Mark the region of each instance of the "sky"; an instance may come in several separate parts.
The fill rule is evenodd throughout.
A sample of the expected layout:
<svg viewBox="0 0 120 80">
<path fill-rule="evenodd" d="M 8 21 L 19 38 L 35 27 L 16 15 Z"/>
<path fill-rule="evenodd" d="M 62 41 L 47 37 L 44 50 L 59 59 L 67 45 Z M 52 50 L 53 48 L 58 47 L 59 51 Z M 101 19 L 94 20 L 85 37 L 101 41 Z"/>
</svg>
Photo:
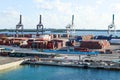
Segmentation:
<svg viewBox="0 0 120 80">
<path fill-rule="evenodd" d="M 36 29 L 36 26 L 39 22 L 39 16 L 41 13 L 42 17 L 42 24 L 43 24 L 45 28 L 49 28 L 64 29 L 69 24 L 71 24 L 71 18 L 74 13 L 74 25 L 75 29 L 107 29 L 109 24 L 113 23 L 112 22 L 112 14 L 115 14 L 115 21 L 116 29 L 120 29 L 120 0 L 0 0 L 0 29 L 15 29 L 15 28 L 19 21 L 19 15 L 22 14 L 22 22 L 24 26 L 25 29 Z"/>
</svg>

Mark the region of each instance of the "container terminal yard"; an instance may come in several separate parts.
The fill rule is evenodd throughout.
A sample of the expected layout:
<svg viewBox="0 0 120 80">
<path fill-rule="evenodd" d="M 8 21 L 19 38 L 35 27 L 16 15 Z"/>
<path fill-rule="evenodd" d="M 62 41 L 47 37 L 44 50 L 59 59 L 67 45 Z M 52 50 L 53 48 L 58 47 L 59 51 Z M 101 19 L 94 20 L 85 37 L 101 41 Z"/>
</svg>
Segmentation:
<svg viewBox="0 0 120 80">
<path fill-rule="evenodd" d="M 20 21 L 16 26 L 16 34 L 8 35 L 4 34 L 0 34 L 0 59 L 2 62 L 1 64 L 0 62 L 0 67 L 4 64 L 11 63 L 15 61 L 16 63 L 16 61 L 20 64 L 33 64 L 57 66 L 76 67 L 90 68 L 111 69 L 120 70 L 120 39 L 112 36 L 113 35 L 110 35 L 111 28 L 114 28 L 115 28 L 114 21 L 114 13 L 113 15 L 113 19 L 112 24 L 108 26 L 108 31 L 110 36 L 102 36 L 86 35 L 82 35 L 76 36 L 73 34 L 75 30 L 74 29 L 74 15 L 72 15 L 72 23 L 66 26 L 66 34 L 44 34 L 44 27 L 41 20 L 42 16 L 40 14 L 40 20 L 38 25 L 37 26 L 36 30 L 36 34 L 24 34 L 23 29 L 22 19 L 22 15 L 20 15 Z M 73 32 L 72 35 L 70 34 L 71 30 Z M 115 32 L 117 31 L 114 29 L 114 33 Z M 41 33 L 41 34 L 38 33 L 42 32 Z M 2 69 L 1 67 L 0 71 Z"/>
</svg>

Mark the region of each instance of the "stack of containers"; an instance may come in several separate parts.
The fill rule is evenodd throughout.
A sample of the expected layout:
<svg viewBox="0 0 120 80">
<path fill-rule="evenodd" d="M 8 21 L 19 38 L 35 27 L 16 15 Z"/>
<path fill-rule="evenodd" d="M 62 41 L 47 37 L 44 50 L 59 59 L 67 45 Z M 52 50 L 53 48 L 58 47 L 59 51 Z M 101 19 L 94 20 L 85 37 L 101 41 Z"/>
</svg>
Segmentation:
<svg viewBox="0 0 120 80">
<path fill-rule="evenodd" d="M 53 39 L 53 34 L 50 34 L 51 39 Z"/>
<path fill-rule="evenodd" d="M 12 42 L 14 44 L 12 45 L 20 46 L 20 45 L 23 41 L 27 41 L 29 39 L 27 38 L 13 38 Z"/>
<path fill-rule="evenodd" d="M 55 44 L 56 49 L 59 49 L 63 47 L 63 40 L 51 40 L 56 43 Z"/>
<path fill-rule="evenodd" d="M 47 48 L 48 49 L 55 49 L 55 42 L 51 41 L 48 41 Z"/>
<path fill-rule="evenodd" d="M 46 49 L 47 41 L 36 41 L 32 42 L 34 43 L 34 48 L 45 49 Z"/>
<path fill-rule="evenodd" d="M 51 40 L 51 36 L 47 35 L 42 35 L 40 36 L 38 37 L 40 38 L 36 38 L 36 41 L 50 41 Z"/>
<path fill-rule="evenodd" d="M 88 40 L 84 41 L 81 41 L 80 46 L 80 47 L 92 49 L 101 49 L 110 47 L 110 45 L 108 41 L 104 40 Z"/>
<path fill-rule="evenodd" d="M 71 40 L 66 42 L 66 46 L 75 46 L 75 40 Z"/>
<path fill-rule="evenodd" d="M 105 40 L 103 40 L 103 42 L 105 46 L 106 47 L 110 47 L 110 45 L 109 41 Z"/>
<path fill-rule="evenodd" d="M 12 41 L 13 45 L 19 46 L 20 44 L 20 39 L 15 39 L 15 37 Z"/>
<path fill-rule="evenodd" d="M 11 45 L 11 41 L 7 39 L 7 41 L 6 39 L 4 45 L 10 46 Z"/>
<path fill-rule="evenodd" d="M 32 36 L 32 34 L 24 34 L 24 37 L 31 38 Z"/>
<path fill-rule="evenodd" d="M 48 49 L 59 49 L 63 47 L 63 40 L 50 40 L 52 41 L 48 41 L 47 48 Z"/>
<path fill-rule="evenodd" d="M 58 38 L 58 34 L 56 34 L 56 38 Z"/>
<path fill-rule="evenodd" d="M 28 39 L 27 43 L 28 43 L 26 47 L 27 48 L 33 48 L 33 46 L 32 45 L 35 40 L 35 38 L 31 38 L 29 39 Z"/>
<path fill-rule="evenodd" d="M 61 38 L 61 34 L 58 34 L 58 38 Z"/>
<path fill-rule="evenodd" d="M 63 44 L 61 42 L 57 42 L 56 48 L 58 49 L 62 48 Z"/>
<path fill-rule="evenodd" d="M 51 40 L 51 36 L 49 35 L 41 35 L 39 36 L 37 37 L 39 38 L 30 38 L 28 39 L 26 47 L 29 48 L 34 48 L 45 49 L 48 41 Z"/>
<path fill-rule="evenodd" d="M 39 38 L 34 38 L 33 42 L 32 40 L 32 46 L 31 47 L 33 48 L 46 49 L 47 45 L 47 42 L 51 40 L 51 36 L 49 35 L 40 35 Z M 28 44 L 31 44 L 31 42 L 28 41 Z"/>
<path fill-rule="evenodd" d="M 54 34 L 53 37 L 54 38 L 58 38 L 58 34 Z"/>
<path fill-rule="evenodd" d="M 0 45 L 3 45 L 3 41 L 4 40 L 0 39 Z"/>
<path fill-rule="evenodd" d="M 6 39 L 2 38 L 0 40 L 0 45 L 4 45 L 6 41 L 4 40 Z"/>
<path fill-rule="evenodd" d="M 4 34 L 0 34 L 0 38 L 4 37 L 8 37 Z"/>
<path fill-rule="evenodd" d="M 59 41 L 63 47 L 63 40 L 57 40 L 59 39 L 55 40 L 50 40 L 56 43 L 56 45 Z"/>
<path fill-rule="evenodd" d="M 12 43 L 11 42 L 12 38 L 10 37 L 2 37 L 0 40 L 0 44 L 2 45 L 6 45 L 10 46 Z"/>
</svg>

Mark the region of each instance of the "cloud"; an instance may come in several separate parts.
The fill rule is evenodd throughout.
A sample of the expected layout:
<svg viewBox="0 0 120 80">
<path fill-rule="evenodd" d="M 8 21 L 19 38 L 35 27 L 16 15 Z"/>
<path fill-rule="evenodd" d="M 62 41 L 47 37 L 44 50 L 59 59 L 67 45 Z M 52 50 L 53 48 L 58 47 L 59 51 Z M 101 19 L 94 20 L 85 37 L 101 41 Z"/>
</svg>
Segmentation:
<svg viewBox="0 0 120 80">
<path fill-rule="evenodd" d="M 16 10 L 12 8 L 8 8 L 0 12 L 0 19 L 1 17 L 0 22 L 0 26 L 2 26 L 2 28 L 8 28 L 12 27 L 17 24 L 17 21 L 19 17 L 18 17 L 20 13 Z"/>
<path fill-rule="evenodd" d="M 48 27 L 54 27 L 58 26 L 60 28 L 65 28 L 66 25 L 70 23 L 71 23 L 71 15 L 74 14 L 75 16 L 75 27 L 79 29 L 107 29 L 109 24 L 111 24 L 112 20 L 112 15 L 113 13 L 117 14 L 115 16 L 115 22 L 116 26 L 120 26 L 119 20 L 120 12 L 120 3 L 113 3 L 115 4 L 106 3 L 106 0 L 97 0 L 94 5 L 89 4 L 86 6 L 87 5 L 82 5 L 79 3 L 77 3 L 74 1 L 73 5 L 72 2 L 67 2 L 67 3 L 60 0 L 53 0 L 55 1 L 51 1 L 48 5 L 50 5 L 51 9 L 47 8 L 51 11 L 47 11 L 48 13 L 49 14 L 45 14 L 46 18 L 45 22 L 47 22 L 44 24 Z M 38 4 L 41 5 L 46 5 L 45 3 L 47 3 L 46 1 L 44 4 Z M 44 9 L 46 9 L 46 6 L 43 6 L 45 7 L 41 7 Z M 48 20 L 47 18 L 48 16 L 49 18 Z M 110 5 L 105 5 L 108 4 Z M 43 13 L 44 15 L 44 12 Z"/>
<path fill-rule="evenodd" d="M 71 17 L 73 13 L 75 16 L 75 27 L 79 29 L 84 29 L 82 28 L 91 29 L 107 29 L 107 26 L 112 23 L 111 22 L 112 14 L 115 13 L 115 22 L 116 26 L 120 26 L 120 22 L 119 24 L 120 18 L 119 20 L 120 12 L 120 2 L 117 2 L 113 0 L 110 0 L 109 2 L 105 0 L 97 0 L 95 1 L 93 0 L 86 2 L 82 0 L 32 0 L 32 8 L 29 13 L 27 10 L 29 10 L 31 5 L 27 5 L 27 6 L 24 10 L 24 6 L 20 7 L 17 7 L 22 10 L 23 10 L 23 23 L 25 28 L 36 28 L 37 23 L 40 21 L 36 20 L 39 18 L 39 14 L 42 14 L 42 19 L 43 25 L 47 28 L 64 28 L 65 30 L 65 26 L 70 23 L 71 23 Z M 18 9 L 14 8 L 3 8 L 5 9 L 0 12 L 0 27 L 1 25 L 8 26 L 15 27 L 15 26 L 19 21 L 19 16 L 20 12 Z M 34 13 L 33 11 L 32 9 L 34 9 Z"/>
<path fill-rule="evenodd" d="M 37 7 L 39 9 L 48 10 L 52 10 L 53 8 L 54 7 L 50 4 L 46 2 L 47 3 L 42 4 L 38 4 Z"/>
<path fill-rule="evenodd" d="M 45 0 L 32 0 L 39 3 L 41 3 Z"/>
<path fill-rule="evenodd" d="M 5 29 L 3 28 L 11 29 L 9 28 L 15 29 L 17 24 L 19 23 L 19 17 L 21 13 L 19 13 L 21 12 L 16 9 L 11 7 L 9 7 L 0 12 L 0 19 L 1 17 L 0 22 L 0 26 L 3 26 L 1 28 Z M 30 16 L 26 16 L 26 15 L 22 13 L 22 23 L 23 23 L 25 30 L 26 28 L 30 28 L 34 29 L 35 28 L 36 30 L 36 24 L 38 23 L 36 18 L 35 20 L 34 17 Z"/>
<path fill-rule="evenodd" d="M 70 3 L 63 2 L 60 0 L 55 0 L 51 1 L 44 1 L 41 3 L 37 2 L 37 8 L 42 11 L 40 12 L 43 16 L 43 24 L 44 24 L 46 28 L 52 27 L 53 28 L 65 28 L 65 26 L 71 22 L 72 7 L 72 4 Z"/>
<path fill-rule="evenodd" d="M 47 10 L 51 10 L 56 12 L 61 13 L 67 14 L 71 12 L 72 7 L 71 3 L 62 2 L 61 0 L 45 1 L 39 2 L 39 0 L 38 1 L 34 0 L 37 2 L 37 7 L 38 9 Z"/>
<path fill-rule="evenodd" d="M 96 4 L 99 5 L 104 4 L 106 0 L 96 0 Z"/>
<path fill-rule="evenodd" d="M 119 12 L 120 10 L 120 3 L 117 3 L 113 4 L 110 6 L 114 13 L 115 12 Z"/>
<path fill-rule="evenodd" d="M 115 21 L 116 29 L 120 29 L 119 27 L 120 25 L 120 2 L 116 2 L 118 3 L 114 3 L 110 5 L 111 11 L 112 9 L 112 14 L 116 15 L 115 16 Z M 111 16 L 111 18 L 112 18 L 112 17 Z"/>
<path fill-rule="evenodd" d="M 17 17 L 19 13 L 15 11 L 4 11 L 0 14 L 4 15 L 4 17 L 11 17 L 16 18 Z"/>
<path fill-rule="evenodd" d="M 58 0 L 55 2 L 54 1 L 54 6 L 56 9 L 56 11 L 57 9 L 59 13 L 60 12 L 66 14 L 70 14 L 72 10 L 72 5 L 73 4 L 69 3 L 62 2 Z"/>
<path fill-rule="evenodd" d="M 51 18 L 46 20 L 47 21 L 49 22 L 48 23 L 45 24 L 51 23 L 47 26 L 51 25 L 52 27 L 52 25 L 57 26 L 61 26 L 61 28 L 65 28 L 66 25 L 70 23 L 71 23 L 71 15 L 74 14 L 75 14 L 75 22 L 76 28 L 96 28 L 96 26 L 102 28 L 99 26 L 105 26 L 102 24 L 103 25 L 98 25 L 102 22 L 103 24 L 102 19 L 104 18 L 100 19 L 101 17 L 97 12 L 97 11 L 99 7 L 97 6 L 96 6 L 99 2 L 99 4 L 103 2 L 104 1 L 98 1 L 97 4 L 93 6 L 94 5 L 80 5 L 79 3 L 75 3 L 75 1 L 72 5 L 72 2 L 66 2 L 59 0 L 56 0 L 52 1 L 44 1 L 41 3 L 37 2 L 39 3 L 36 5 L 40 6 L 38 8 L 40 9 L 47 10 L 48 14 L 45 16 L 49 17 L 48 16 Z M 41 12 L 44 14 L 45 14 L 45 12 Z M 50 20 L 50 23 L 49 21 L 47 20 Z"/>
</svg>

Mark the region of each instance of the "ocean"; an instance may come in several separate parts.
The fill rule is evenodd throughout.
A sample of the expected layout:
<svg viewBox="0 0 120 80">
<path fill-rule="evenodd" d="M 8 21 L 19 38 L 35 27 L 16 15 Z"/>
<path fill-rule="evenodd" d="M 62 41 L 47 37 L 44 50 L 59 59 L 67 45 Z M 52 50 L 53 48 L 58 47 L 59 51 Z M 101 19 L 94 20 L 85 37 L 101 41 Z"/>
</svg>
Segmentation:
<svg viewBox="0 0 120 80">
<path fill-rule="evenodd" d="M 0 80 L 120 80 L 120 71 L 112 71 L 108 70 L 96 69 L 90 69 L 76 68 L 64 67 L 48 66 L 32 65 L 22 65 L 24 66 L 20 66 L 16 68 L 16 67 L 9 70 L 0 71 Z"/>
<path fill-rule="evenodd" d="M 99 35 L 103 35 L 108 36 L 108 32 L 106 31 L 75 31 L 75 34 L 74 32 L 70 32 L 70 34 L 74 35 L 72 34 L 77 35 L 95 35 L 93 36 Z M 64 32 L 55 32 L 45 31 L 44 34 L 67 34 Z M 7 32 L 0 32 L 0 34 L 15 34 L 15 32 L 11 32 L 5 31 Z M 119 36 L 120 36 L 120 31 L 117 31 L 115 35 L 114 32 L 109 33 L 112 35 Z M 24 34 L 36 34 L 36 32 L 24 32 Z M 21 34 L 20 31 L 19 34 Z"/>
</svg>

